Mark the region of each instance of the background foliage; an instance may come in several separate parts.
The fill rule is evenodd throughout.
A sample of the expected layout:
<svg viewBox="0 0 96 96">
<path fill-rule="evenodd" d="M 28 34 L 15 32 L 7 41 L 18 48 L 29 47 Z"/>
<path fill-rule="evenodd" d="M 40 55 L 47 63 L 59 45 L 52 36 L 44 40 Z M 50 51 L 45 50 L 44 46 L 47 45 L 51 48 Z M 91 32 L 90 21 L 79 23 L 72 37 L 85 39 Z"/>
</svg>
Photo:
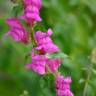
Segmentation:
<svg viewBox="0 0 96 96">
<path fill-rule="evenodd" d="M 66 53 L 69 57 L 66 57 L 62 63 L 62 65 L 59 70 L 63 74 L 66 76 L 71 74 L 73 81 L 71 88 L 75 96 L 96 96 L 96 66 L 95 62 L 96 58 L 96 52 L 92 51 L 96 46 L 96 0 L 43 0 L 43 7 L 41 10 L 41 17 L 43 18 L 43 22 L 38 24 L 37 25 L 36 29 L 46 30 L 50 27 L 53 29 L 54 33 L 52 37 L 52 38 L 57 45 L 61 48 L 62 52 Z M 12 10 L 12 6 L 18 6 L 13 4 L 8 0 L 0 0 L 0 96 L 20 96 L 20 94 L 26 94 L 23 96 L 28 96 L 27 91 L 29 92 L 29 96 L 55 96 L 54 84 L 53 81 L 54 79 L 52 75 L 41 77 L 39 76 L 35 73 L 31 71 L 24 68 L 24 64 L 26 64 L 26 62 L 25 58 L 27 53 L 31 50 L 31 45 L 25 46 L 23 44 L 14 42 L 11 37 L 6 40 L 3 39 L 4 34 L 8 31 L 8 27 L 5 23 L 5 19 L 10 16 L 14 14 L 16 15 L 16 12 L 19 12 L 20 6 L 17 9 L 17 7 Z"/>
</svg>

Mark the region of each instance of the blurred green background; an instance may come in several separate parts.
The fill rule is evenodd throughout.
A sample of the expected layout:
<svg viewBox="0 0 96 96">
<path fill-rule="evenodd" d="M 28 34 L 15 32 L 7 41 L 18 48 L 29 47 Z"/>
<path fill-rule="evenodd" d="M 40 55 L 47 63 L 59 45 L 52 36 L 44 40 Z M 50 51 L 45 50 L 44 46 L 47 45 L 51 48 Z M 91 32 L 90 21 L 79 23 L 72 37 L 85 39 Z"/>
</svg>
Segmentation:
<svg viewBox="0 0 96 96">
<path fill-rule="evenodd" d="M 64 60 L 59 70 L 66 76 L 72 75 L 73 82 L 71 86 L 71 89 L 75 96 L 96 96 L 96 61 L 96 49 L 95 51 L 96 45 L 96 0 L 43 0 L 43 6 L 40 14 L 43 19 L 42 23 L 40 23 L 41 29 L 43 30 L 42 26 L 44 26 L 46 30 L 50 27 L 53 29 L 54 33 L 52 37 L 53 41 L 54 40 L 55 44 L 57 44 L 61 50 L 69 56 L 69 58 L 65 59 Z M 9 27 L 5 23 L 6 18 L 7 18 L 12 15 L 11 10 L 12 12 L 12 6 L 16 6 L 9 1 L 11 0 L 0 0 L 0 96 L 20 96 L 23 92 L 25 90 L 29 92 L 29 96 L 55 96 L 54 91 L 46 82 L 47 82 L 51 81 L 49 80 L 42 81 L 40 76 L 33 72 L 24 68 L 24 66 L 26 63 L 25 57 L 27 53 L 31 50 L 31 45 L 26 46 L 20 43 L 17 43 L 12 40 L 12 38 L 9 38 L 6 40 L 3 39 L 4 34 L 8 31 Z M 43 90 L 42 90 L 41 86 L 45 86 Z"/>
</svg>

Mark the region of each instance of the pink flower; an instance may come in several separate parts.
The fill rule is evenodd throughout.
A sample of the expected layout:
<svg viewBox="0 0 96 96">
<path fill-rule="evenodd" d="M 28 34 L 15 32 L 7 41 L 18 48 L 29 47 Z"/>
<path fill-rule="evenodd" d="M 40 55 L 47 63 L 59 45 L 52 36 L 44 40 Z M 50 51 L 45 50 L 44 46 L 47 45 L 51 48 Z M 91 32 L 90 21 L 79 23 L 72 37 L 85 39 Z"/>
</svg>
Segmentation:
<svg viewBox="0 0 96 96">
<path fill-rule="evenodd" d="M 21 18 L 26 20 L 28 24 L 32 26 L 33 25 L 35 21 L 41 21 L 42 20 L 39 15 L 39 11 L 41 7 L 41 0 L 23 0 L 24 6 L 24 14 Z"/>
<path fill-rule="evenodd" d="M 51 72 L 55 73 L 59 67 L 60 65 L 61 59 L 60 58 L 56 58 L 54 59 L 48 59 L 47 62 L 49 69 L 50 67 Z"/>
<path fill-rule="evenodd" d="M 18 42 L 19 41 L 24 43 L 25 44 L 29 43 L 28 42 L 28 34 L 25 30 L 23 26 L 20 22 L 19 19 L 15 18 L 10 18 L 6 20 L 6 22 L 11 28 L 6 35 L 6 37 L 9 36 L 11 36 L 14 40 Z"/>
<path fill-rule="evenodd" d="M 31 55 L 32 59 L 32 63 L 31 64 L 27 64 L 25 67 L 28 69 L 31 69 L 35 72 L 41 75 L 45 74 L 45 69 L 46 65 L 45 67 L 46 63 L 46 56 L 44 55 L 37 55 L 34 53 L 34 49 L 33 48 Z"/>
<path fill-rule="evenodd" d="M 62 76 L 58 76 L 56 80 L 56 88 L 59 89 L 63 90 L 68 89 L 70 89 L 71 78 L 69 77 L 65 78 Z"/>
<path fill-rule="evenodd" d="M 56 90 L 57 96 L 74 96 L 72 92 L 70 91 L 70 87 L 71 81 L 72 83 L 71 77 L 66 77 L 66 78 L 62 76 L 58 75 L 60 76 L 57 76 L 56 81 Z"/>
<path fill-rule="evenodd" d="M 50 37 L 52 34 L 53 33 L 51 29 L 48 29 L 47 33 L 41 31 L 37 31 L 35 35 L 38 45 L 39 46 L 35 49 L 42 51 L 41 52 L 43 51 L 43 53 L 52 53 L 60 51 L 59 50 L 59 49 L 52 41 Z"/>
</svg>

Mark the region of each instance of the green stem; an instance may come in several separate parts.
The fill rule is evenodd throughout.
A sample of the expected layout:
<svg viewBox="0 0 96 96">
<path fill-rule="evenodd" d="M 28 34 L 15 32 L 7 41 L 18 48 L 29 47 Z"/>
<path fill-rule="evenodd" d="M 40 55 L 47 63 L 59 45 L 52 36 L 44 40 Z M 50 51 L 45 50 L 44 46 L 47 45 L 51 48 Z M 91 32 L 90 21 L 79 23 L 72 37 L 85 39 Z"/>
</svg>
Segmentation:
<svg viewBox="0 0 96 96">
<path fill-rule="evenodd" d="M 30 33 L 31 42 L 33 45 L 33 47 L 36 47 L 37 46 L 37 42 L 35 38 L 35 33 L 33 29 L 33 27 L 32 29 L 29 25 L 28 28 L 28 29 Z"/>
<path fill-rule="evenodd" d="M 33 47 L 36 47 L 37 45 L 37 41 L 36 41 L 33 29 L 30 29 L 31 41 L 33 43 Z"/>
<path fill-rule="evenodd" d="M 86 95 L 87 91 L 87 88 L 90 77 L 90 74 L 88 74 L 87 79 L 85 83 L 83 94 L 83 96 L 88 96 Z"/>
</svg>

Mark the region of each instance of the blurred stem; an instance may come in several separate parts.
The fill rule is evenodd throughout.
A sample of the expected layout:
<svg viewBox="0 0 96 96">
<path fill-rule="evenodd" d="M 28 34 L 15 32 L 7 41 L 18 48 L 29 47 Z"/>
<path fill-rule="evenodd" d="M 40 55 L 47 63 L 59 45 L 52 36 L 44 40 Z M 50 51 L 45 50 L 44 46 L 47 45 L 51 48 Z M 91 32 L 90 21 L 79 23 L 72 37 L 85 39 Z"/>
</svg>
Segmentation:
<svg viewBox="0 0 96 96">
<path fill-rule="evenodd" d="M 90 64 L 89 62 L 89 68 L 87 70 L 87 78 L 85 82 L 84 91 L 83 92 L 83 96 L 87 96 L 87 87 L 92 73 L 91 68 L 93 68 L 93 64 L 89 59 Z"/>
<path fill-rule="evenodd" d="M 33 47 L 36 47 L 37 46 L 37 42 L 35 38 L 35 33 L 33 25 L 32 27 L 28 26 L 28 29 L 30 33 L 31 42 L 33 45 Z"/>
<path fill-rule="evenodd" d="M 86 95 L 87 91 L 87 86 L 89 82 L 90 76 L 90 74 L 88 74 L 85 84 L 83 94 L 83 96 L 88 96 Z"/>
<path fill-rule="evenodd" d="M 31 40 L 32 44 L 33 42 L 33 47 L 36 47 L 37 45 L 37 41 L 36 41 L 33 28 L 31 28 L 30 30 Z"/>
</svg>

